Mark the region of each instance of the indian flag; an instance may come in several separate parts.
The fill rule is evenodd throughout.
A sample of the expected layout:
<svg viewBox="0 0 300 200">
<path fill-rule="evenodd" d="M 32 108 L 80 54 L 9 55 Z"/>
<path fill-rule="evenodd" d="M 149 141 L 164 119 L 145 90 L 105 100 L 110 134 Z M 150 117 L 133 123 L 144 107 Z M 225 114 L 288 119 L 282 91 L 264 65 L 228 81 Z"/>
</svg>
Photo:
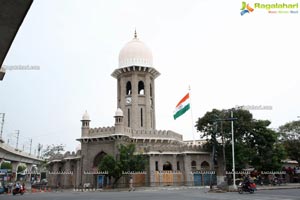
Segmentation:
<svg viewBox="0 0 300 200">
<path fill-rule="evenodd" d="M 173 117 L 174 117 L 175 120 L 182 115 L 188 110 L 190 109 L 189 94 L 188 92 L 178 103 L 176 106 Z"/>
</svg>

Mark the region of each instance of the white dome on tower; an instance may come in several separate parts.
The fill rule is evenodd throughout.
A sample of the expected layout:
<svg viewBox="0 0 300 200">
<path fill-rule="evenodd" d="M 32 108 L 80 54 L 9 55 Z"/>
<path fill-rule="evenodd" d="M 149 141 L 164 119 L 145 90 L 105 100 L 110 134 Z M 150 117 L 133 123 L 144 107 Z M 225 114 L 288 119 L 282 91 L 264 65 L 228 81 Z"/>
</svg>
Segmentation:
<svg viewBox="0 0 300 200">
<path fill-rule="evenodd" d="M 136 31 L 134 37 L 134 38 L 124 46 L 121 50 L 119 54 L 119 68 L 127 67 L 131 66 L 135 66 L 152 67 L 153 63 L 152 53 L 150 49 L 141 41 L 137 38 L 137 36 Z"/>
<path fill-rule="evenodd" d="M 82 120 L 90 120 L 89 114 L 88 114 L 86 110 L 82 117 Z"/>
<path fill-rule="evenodd" d="M 123 114 L 123 110 L 122 112 L 121 108 L 118 108 L 115 113 L 115 116 L 118 117 L 123 117 L 124 115 Z"/>
</svg>

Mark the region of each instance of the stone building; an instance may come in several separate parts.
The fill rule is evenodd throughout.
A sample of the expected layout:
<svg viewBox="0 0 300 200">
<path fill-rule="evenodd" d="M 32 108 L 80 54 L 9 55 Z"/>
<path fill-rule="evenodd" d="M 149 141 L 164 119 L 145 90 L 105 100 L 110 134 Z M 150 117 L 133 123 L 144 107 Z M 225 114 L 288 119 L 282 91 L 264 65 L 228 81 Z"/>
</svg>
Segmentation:
<svg viewBox="0 0 300 200">
<path fill-rule="evenodd" d="M 209 170 L 211 165 L 211 159 L 210 152 L 205 152 L 202 147 L 204 141 L 183 141 L 182 135 L 170 130 L 157 130 L 156 127 L 155 107 L 156 103 L 155 88 L 155 80 L 160 74 L 153 66 L 151 51 L 145 44 L 138 39 L 135 32 L 134 38 L 123 47 L 119 55 L 119 67 L 113 71 L 112 75 L 117 81 L 117 109 L 114 116 L 115 120 L 115 125 L 110 127 L 90 128 L 90 118 L 87 112 L 84 113 L 81 122 L 82 123 L 81 136 L 78 140 L 81 144 L 81 149 L 75 153 L 68 153 L 51 158 L 49 164 L 50 171 L 49 176 L 49 184 L 52 185 L 60 184 L 69 187 L 74 187 L 88 183 L 96 187 L 102 187 L 108 183 L 105 175 L 101 172 L 97 172 L 97 166 L 104 155 L 108 154 L 117 156 L 118 152 L 118 146 L 122 144 L 135 143 L 138 152 L 147 156 L 149 166 L 141 176 L 135 176 L 135 182 L 139 182 L 142 185 L 153 185 L 203 184 L 206 175 L 191 172 L 199 170 Z M 125 179 L 120 181 L 126 183 Z"/>
</svg>

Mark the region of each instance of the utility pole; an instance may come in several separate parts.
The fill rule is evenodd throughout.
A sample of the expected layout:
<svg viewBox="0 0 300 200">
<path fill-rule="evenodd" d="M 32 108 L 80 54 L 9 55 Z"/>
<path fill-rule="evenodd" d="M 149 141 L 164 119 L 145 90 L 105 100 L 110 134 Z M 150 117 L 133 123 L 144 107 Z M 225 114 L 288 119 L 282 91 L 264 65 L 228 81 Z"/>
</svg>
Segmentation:
<svg viewBox="0 0 300 200">
<path fill-rule="evenodd" d="M 30 151 L 29 155 L 31 155 L 32 145 L 32 139 L 30 139 Z"/>
<path fill-rule="evenodd" d="M 38 146 L 38 159 L 40 156 L 40 152 L 43 146 L 39 143 Z"/>
<path fill-rule="evenodd" d="M 231 124 L 232 138 L 232 163 L 233 167 L 232 165 L 233 179 L 233 188 L 236 189 L 237 189 L 235 176 L 235 158 L 234 143 L 234 129 L 233 120 L 231 120 Z M 235 119 L 233 117 L 233 112 L 231 109 L 231 119 Z"/>
<path fill-rule="evenodd" d="M 221 123 L 221 133 L 223 136 L 223 126 L 222 122 L 225 121 L 229 121 L 231 122 L 231 126 L 232 142 L 232 161 L 233 169 L 232 167 L 233 179 L 233 188 L 236 189 L 237 187 L 235 181 L 235 165 L 234 144 L 234 131 L 233 122 L 238 119 L 236 118 L 234 118 L 233 115 L 233 111 L 231 108 L 230 112 L 230 116 L 229 118 L 221 119 L 217 117 L 219 116 L 215 116 L 216 118 L 217 119 L 213 120 L 214 123 L 220 121 Z M 225 157 L 225 143 L 223 146 L 223 157 Z M 224 159 L 224 163 L 225 167 L 224 170 L 226 167 L 226 163 Z M 216 129 L 215 129 L 216 131 L 218 130 Z M 215 150 L 215 148 L 212 149 Z M 216 132 L 215 133 L 216 135 Z"/>
<path fill-rule="evenodd" d="M 16 151 L 18 149 L 18 145 L 19 139 L 20 130 L 16 130 L 17 134 L 16 132 L 17 136 L 16 135 L 17 138 L 16 147 Z"/>
<path fill-rule="evenodd" d="M 214 121 L 213 124 L 213 132 L 211 136 L 212 144 L 212 151 L 211 162 L 212 162 L 211 166 L 210 183 L 210 190 L 214 189 L 213 188 L 213 179 L 212 181 L 213 175 L 213 171 L 215 171 L 215 165 L 217 160 L 216 149 L 216 145 L 217 141 L 216 137 L 217 131 L 217 121 Z"/>
<path fill-rule="evenodd" d="M 222 142 L 222 146 L 223 160 L 223 175 L 226 176 L 226 162 L 225 147 L 225 139 L 223 129 L 223 121 L 221 121 L 221 130 Z"/>
<path fill-rule="evenodd" d="M 0 136 L 0 142 L 4 142 L 2 138 L 3 132 L 4 121 L 5 117 L 5 113 L 0 113 L 1 119 L 1 123 Z"/>
</svg>

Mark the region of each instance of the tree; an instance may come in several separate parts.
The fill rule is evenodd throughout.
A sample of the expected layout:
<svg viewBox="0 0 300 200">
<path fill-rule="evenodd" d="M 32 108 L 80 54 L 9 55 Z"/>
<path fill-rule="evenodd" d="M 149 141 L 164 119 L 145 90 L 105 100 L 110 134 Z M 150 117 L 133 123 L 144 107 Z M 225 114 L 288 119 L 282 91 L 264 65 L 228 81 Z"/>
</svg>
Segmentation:
<svg viewBox="0 0 300 200">
<path fill-rule="evenodd" d="M 300 162 L 300 121 L 293 121 L 288 123 L 287 123 L 282 126 L 279 127 L 279 131 L 282 137 L 281 137 L 283 145 L 287 153 L 287 156 L 291 159 L 298 161 L 299 164 Z"/>
<path fill-rule="evenodd" d="M 278 140 L 279 134 L 268 127 L 271 122 L 267 120 L 256 120 L 248 110 L 238 109 L 233 109 L 233 116 L 238 119 L 234 121 L 235 153 L 235 157 L 236 169 L 239 170 L 243 169 L 249 165 L 254 167 L 259 170 L 280 170 L 281 162 L 285 155 L 284 150 Z M 216 134 L 216 138 L 224 137 L 226 153 L 226 166 L 228 170 L 232 169 L 232 153 L 231 148 L 232 144 L 231 137 L 231 122 L 227 119 L 230 119 L 230 110 L 220 110 L 214 109 L 210 112 L 207 112 L 203 117 L 198 119 L 196 126 L 198 131 L 202 133 L 202 137 L 206 137 L 208 140 L 207 148 L 210 149 L 212 143 L 210 139 L 212 134 Z M 216 121 L 223 124 L 222 126 L 218 125 L 214 132 L 214 127 L 213 126 Z M 220 149 L 220 144 L 218 143 L 217 149 Z"/>
<path fill-rule="evenodd" d="M 22 172 L 27 168 L 26 165 L 22 164 L 18 166 L 17 171 L 18 173 Z"/>
<path fill-rule="evenodd" d="M 64 151 L 65 146 L 62 144 L 57 145 L 51 144 L 53 145 L 47 145 L 46 149 L 44 150 L 43 151 L 43 155 L 45 158 L 49 158 L 55 155 L 60 153 L 60 152 Z"/>
<path fill-rule="evenodd" d="M 1 169 L 5 169 L 12 170 L 12 164 L 9 162 L 3 162 L 1 165 Z"/>
<path fill-rule="evenodd" d="M 279 127 L 279 132 L 281 133 L 283 141 L 284 140 L 299 140 L 300 138 L 300 119 L 299 121 L 295 121 L 289 122 Z"/>
<path fill-rule="evenodd" d="M 144 156 L 139 154 L 135 154 L 135 145 L 133 144 L 123 145 L 121 144 L 118 149 L 119 151 L 119 157 L 115 158 L 111 155 L 105 155 L 98 165 L 98 169 L 101 171 L 107 171 L 109 177 L 113 177 L 114 179 L 113 186 L 115 186 L 118 181 L 124 174 L 124 172 L 144 171 L 146 164 L 146 160 Z"/>
</svg>

